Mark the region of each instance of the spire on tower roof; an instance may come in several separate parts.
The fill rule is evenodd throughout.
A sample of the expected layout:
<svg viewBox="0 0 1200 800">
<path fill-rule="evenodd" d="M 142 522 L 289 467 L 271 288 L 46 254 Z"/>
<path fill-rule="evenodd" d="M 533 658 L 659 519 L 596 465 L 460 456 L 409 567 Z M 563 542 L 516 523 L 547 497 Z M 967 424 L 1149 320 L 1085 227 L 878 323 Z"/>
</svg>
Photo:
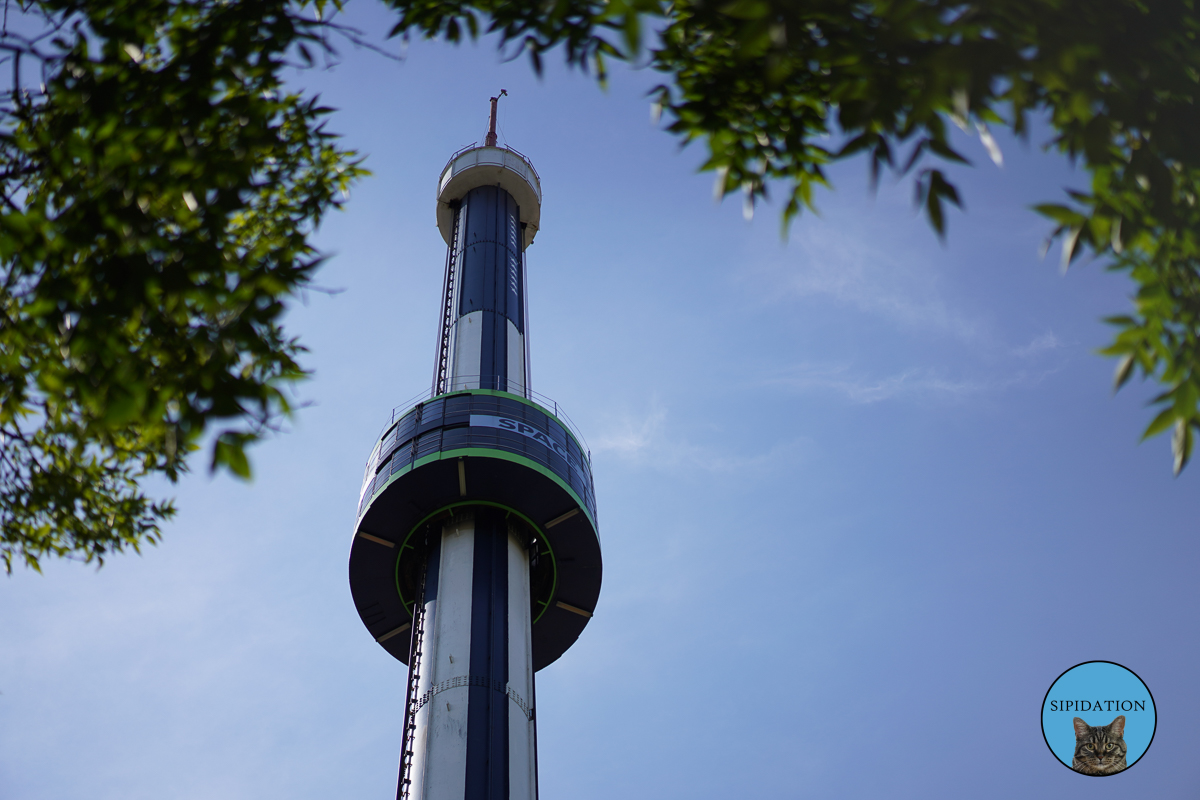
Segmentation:
<svg viewBox="0 0 1200 800">
<path fill-rule="evenodd" d="M 490 108 L 489 127 L 488 132 L 485 138 L 485 146 L 491 147 L 495 147 L 497 143 L 496 125 L 497 115 L 497 104 L 500 97 L 507 96 L 507 91 L 503 88 L 499 95 L 490 98 Z"/>
</svg>

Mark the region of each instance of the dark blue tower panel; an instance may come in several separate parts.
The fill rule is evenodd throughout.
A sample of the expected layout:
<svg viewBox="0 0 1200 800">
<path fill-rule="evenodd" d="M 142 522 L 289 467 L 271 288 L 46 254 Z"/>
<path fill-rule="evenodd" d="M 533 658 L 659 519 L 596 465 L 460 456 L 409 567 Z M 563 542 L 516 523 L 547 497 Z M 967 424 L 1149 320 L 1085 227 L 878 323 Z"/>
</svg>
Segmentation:
<svg viewBox="0 0 1200 800">
<path fill-rule="evenodd" d="M 458 288 L 456 330 L 459 337 L 479 336 L 465 339 L 457 348 L 458 363 L 453 371 L 460 375 L 478 373 L 478 381 L 467 384 L 479 388 L 524 393 L 525 374 L 523 333 L 524 283 L 520 209 L 511 195 L 499 186 L 480 186 L 466 193 L 457 212 L 461 247 Z M 462 319 L 476 312 L 479 319 L 460 325 Z M 478 332 L 468 331 L 474 324 L 479 327 Z"/>
<path fill-rule="evenodd" d="M 480 309 L 511 320 L 519 332 L 524 333 L 522 292 L 520 210 L 511 195 L 499 187 L 484 186 L 474 189 L 463 198 L 459 212 L 463 226 L 462 278 L 459 307 L 460 316 Z"/>
</svg>

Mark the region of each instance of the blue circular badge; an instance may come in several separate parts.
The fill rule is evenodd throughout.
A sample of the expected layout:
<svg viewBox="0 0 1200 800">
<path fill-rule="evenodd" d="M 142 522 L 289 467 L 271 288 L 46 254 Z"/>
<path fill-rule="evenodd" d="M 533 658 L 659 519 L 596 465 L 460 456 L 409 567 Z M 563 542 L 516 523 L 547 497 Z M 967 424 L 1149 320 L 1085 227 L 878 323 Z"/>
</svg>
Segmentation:
<svg viewBox="0 0 1200 800">
<path fill-rule="evenodd" d="M 1156 711 L 1150 691 L 1136 674 L 1122 665 L 1106 661 L 1091 661 L 1076 665 L 1059 676 L 1047 691 L 1042 708 L 1042 728 L 1046 743 L 1059 761 L 1080 774 L 1095 776 L 1106 776 L 1119 773 L 1136 763 L 1151 745 L 1156 728 Z"/>
</svg>

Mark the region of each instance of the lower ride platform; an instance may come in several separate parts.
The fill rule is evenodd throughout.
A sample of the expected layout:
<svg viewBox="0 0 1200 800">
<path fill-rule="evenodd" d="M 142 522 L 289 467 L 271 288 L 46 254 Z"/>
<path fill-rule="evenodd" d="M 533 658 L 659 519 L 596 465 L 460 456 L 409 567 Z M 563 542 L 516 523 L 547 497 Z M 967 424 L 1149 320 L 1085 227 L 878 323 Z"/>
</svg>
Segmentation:
<svg viewBox="0 0 1200 800">
<path fill-rule="evenodd" d="M 528 539 L 533 668 L 538 671 L 559 658 L 579 637 L 598 601 L 602 572 L 591 468 L 587 453 L 570 431 L 551 411 L 519 395 L 489 390 L 470 390 L 436 397 L 414 407 L 389 426 L 376 445 L 367 468 L 349 564 L 351 590 L 358 613 L 374 639 L 400 662 L 409 663 L 414 600 L 431 545 L 454 516 L 475 509 L 503 515 Z"/>
</svg>

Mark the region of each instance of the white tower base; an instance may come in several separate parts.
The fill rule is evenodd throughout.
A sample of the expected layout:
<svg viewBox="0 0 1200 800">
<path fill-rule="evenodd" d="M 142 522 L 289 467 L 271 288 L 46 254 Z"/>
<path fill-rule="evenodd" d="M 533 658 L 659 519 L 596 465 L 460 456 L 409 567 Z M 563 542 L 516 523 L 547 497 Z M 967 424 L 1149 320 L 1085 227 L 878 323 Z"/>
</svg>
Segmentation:
<svg viewBox="0 0 1200 800">
<path fill-rule="evenodd" d="M 408 798 L 419 800 L 537 800 L 536 727 L 534 720 L 529 558 L 522 529 L 509 525 L 502 510 L 481 507 L 458 514 L 443 525 L 440 540 L 430 544 L 426 579 L 424 636 L 419 645 L 422 653 Z"/>
</svg>

